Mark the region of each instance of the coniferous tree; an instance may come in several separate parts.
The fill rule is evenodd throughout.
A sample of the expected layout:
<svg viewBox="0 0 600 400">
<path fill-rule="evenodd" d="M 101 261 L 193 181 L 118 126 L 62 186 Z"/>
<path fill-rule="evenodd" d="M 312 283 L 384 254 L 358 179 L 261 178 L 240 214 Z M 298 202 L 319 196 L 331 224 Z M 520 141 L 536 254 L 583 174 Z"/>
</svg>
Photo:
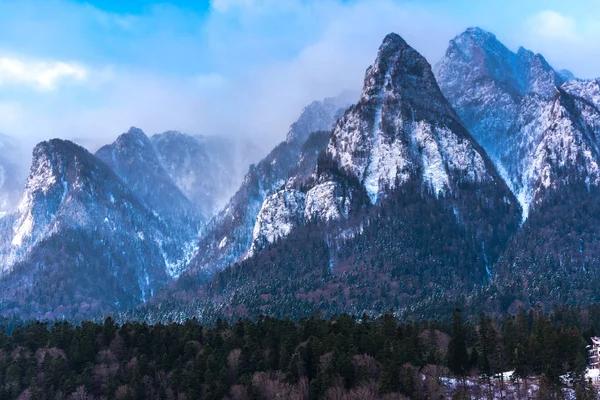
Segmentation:
<svg viewBox="0 0 600 400">
<path fill-rule="evenodd" d="M 452 316 L 450 340 L 448 348 L 447 361 L 448 367 L 455 375 L 464 377 L 469 367 L 469 355 L 467 350 L 466 341 L 465 323 L 463 319 L 461 310 L 457 308 L 454 311 Z"/>
</svg>

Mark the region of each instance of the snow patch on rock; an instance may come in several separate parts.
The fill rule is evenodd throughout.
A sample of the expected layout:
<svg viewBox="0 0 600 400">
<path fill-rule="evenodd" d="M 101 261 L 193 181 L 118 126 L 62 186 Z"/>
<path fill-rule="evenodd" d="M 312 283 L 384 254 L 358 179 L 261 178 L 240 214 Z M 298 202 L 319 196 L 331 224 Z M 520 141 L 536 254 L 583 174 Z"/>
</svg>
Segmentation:
<svg viewBox="0 0 600 400">
<path fill-rule="evenodd" d="M 337 220 L 348 217 L 350 202 L 350 198 L 342 196 L 339 184 L 335 182 L 328 181 L 316 185 L 307 192 L 306 197 L 306 206 L 304 212 L 304 217 L 306 221 L 317 219 L 328 222 Z"/>
<path fill-rule="evenodd" d="M 287 236 L 296 227 L 304 223 L 304 213 L 306 198 L 305 194 L 297 190 L 290 189 L 286 189 L 275 193 L 265 199 L 257 217 L 253 232 L 253 237 L 252 244 L 247 254 L 248 257 L 252 256 L 259 250 L 281 238 Z"/>
</svg>

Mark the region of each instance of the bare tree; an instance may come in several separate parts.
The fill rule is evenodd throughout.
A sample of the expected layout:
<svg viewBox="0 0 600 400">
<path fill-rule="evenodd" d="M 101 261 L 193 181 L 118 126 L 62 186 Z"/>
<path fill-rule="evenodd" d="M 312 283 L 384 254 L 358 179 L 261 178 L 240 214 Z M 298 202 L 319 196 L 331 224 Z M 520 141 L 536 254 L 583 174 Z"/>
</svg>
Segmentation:
<svg viewBox="0 0 600 400">
<path fill-rule="evenodd" d="M 234 386 L 231 386 L 228 396 L 223 400 L 248 400 L 248 395 L 246 390 L 244 386 L 240 385 L 232 385 Z"/>
<path fill-rule="evenodd" d="M 228 370 L 229 377 L 231 382 L 235 382 L 238 376 L 241 363 L 241 357 L 242 353 L 241 349 L 237 348 L 238 349 L 231 350 L 227 358 Z"/>
<path fill-rule="evenodd" d="M 75 392 L 74 392 L 69 396 L 69 400 L 93 400 L 94 398 L 92 395 L 88 394 L 84 386 L 82 385 L 77 388 Z"/>
</svg>

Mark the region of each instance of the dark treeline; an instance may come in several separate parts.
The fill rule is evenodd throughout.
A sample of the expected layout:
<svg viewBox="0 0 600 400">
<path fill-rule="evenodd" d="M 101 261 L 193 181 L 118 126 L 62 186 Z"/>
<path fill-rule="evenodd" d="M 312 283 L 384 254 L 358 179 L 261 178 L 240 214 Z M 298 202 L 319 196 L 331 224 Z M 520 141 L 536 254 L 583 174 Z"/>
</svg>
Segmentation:
<svg viewBox="0 0 600 400">
<path fill-rule="evenodd" d="M 579 399 L 595 398 L 594 388 L 584 379 L 587 341 L 600 328 L 600 307 L 584 308 L 557 308 L 551 313 L 521 310 L 514 316 L 492 318 L 482 315 L 476 320 L 465 320 L 458 308 L 449 321 L 398 322 L 391 312 L 375 319 L 365 316 L 359 319 L 344 315 L 328 320 L 314 317 L 296 322 L 265 317 L 231 323 L 219 321 L 213 326 L 203 326 L 195 322 L 151 325 L 129 322 L 119 326 L 110 318 L 101 323 L 84 322 L 78 326 L 63 322 L 50 325 L 38 322 L 0 332 L 0 399 L 254 399 L 378 399 L 493 398 L 498 390 L 506 398 L 527 398 L 533 394 L 539 398 L 561 398 L 566 387 Z M 498 380 L 499 374 L 510 370 L 515 371 L 510 381 Z M 536 391 L 527 393 L 528 383 L 535 382 Z"/>
</svg>

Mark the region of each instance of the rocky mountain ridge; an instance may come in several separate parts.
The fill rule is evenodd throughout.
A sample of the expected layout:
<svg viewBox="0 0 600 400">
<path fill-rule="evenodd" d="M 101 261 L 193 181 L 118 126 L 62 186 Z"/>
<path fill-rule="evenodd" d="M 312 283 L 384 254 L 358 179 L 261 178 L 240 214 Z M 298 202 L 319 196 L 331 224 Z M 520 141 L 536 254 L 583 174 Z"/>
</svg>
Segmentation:
<svg viewBox="0 0 600 400">
<path fill-rule="evenodd" d="M 286 140 L 277 146 L 262 160 L 256 165 L 251 165 L 241 186 L 222 211 L 210 221 L 200 240 L 197 253 L 190 266 L 190 273 L 205 277 L 244 257 L 251 247 L 256 221 L 265 199 L 284 187 L 292 170 L 299 171 L 308 159 L 316 159 L 319 148 L 303 151 L 303 147 L 313 132 L 330 130 L 337 119 L 349 103 L 346 95 L 320 101 L 316 101 L 305 107 L 297 121 L 289 129 Z"/>
</svg>

